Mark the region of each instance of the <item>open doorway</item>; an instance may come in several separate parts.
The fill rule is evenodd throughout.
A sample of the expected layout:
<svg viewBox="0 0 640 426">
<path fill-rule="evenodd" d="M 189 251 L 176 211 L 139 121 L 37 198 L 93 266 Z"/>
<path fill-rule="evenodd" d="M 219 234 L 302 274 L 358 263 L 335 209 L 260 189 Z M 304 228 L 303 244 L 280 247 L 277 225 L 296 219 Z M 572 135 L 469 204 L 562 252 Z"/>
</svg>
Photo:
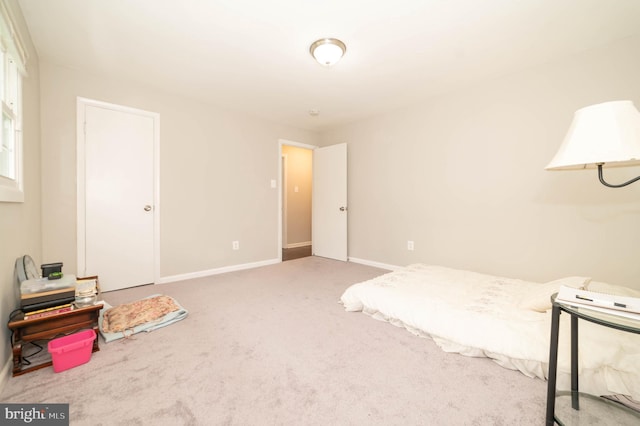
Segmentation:
<svg viewBox="0 0 640 426">
<path fill-rule="evenodd" d="M 313 165 L 313 150 L 302 146 L 281 144 L 281 161 L 282 221 L 282 260 L 286 261 L 312 255 L 312 195 Z"/>
</svg>

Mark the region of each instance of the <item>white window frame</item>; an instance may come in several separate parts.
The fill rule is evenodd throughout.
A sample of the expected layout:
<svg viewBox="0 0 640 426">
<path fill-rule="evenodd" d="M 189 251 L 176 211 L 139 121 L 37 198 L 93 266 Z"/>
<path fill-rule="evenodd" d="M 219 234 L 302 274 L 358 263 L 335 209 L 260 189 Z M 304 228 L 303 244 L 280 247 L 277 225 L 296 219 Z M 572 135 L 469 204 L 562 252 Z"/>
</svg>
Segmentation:
<svg viewBox="0 0 640 426">
<path fill-rule="evenodd" d="M 11 176 L 4 175 L 0 169 L 0 202 L 24 202 L 23 157 L 22 124 L 22 79 L 25 74 L 26 52 L 19 36 L 16 32 L 14 21 L 3 0 L 0 4 L 0 118 L 1 127 L 0 132 L 0 149 L 6 149 L 1 142 L 5 135 L 4 124 L 7 117 L 13 126 L 10 132 L 13 139 L 12 148 L 8 157 Z"/>
</svg>

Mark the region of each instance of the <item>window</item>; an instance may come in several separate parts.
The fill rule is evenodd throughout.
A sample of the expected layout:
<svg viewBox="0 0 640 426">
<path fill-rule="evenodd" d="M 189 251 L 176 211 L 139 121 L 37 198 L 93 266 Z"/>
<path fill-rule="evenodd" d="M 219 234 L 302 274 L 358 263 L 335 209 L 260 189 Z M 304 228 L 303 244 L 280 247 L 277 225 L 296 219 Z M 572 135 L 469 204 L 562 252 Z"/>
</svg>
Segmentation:
<svg viewBox="0 0 640 426">
<path fill-rule="evenodd" d="M 21 101 L 22 89 L 21 84 L 24 71 L 25 54 L 17 34 L 15 33 L 13 23 L 8 12 L 3 3 L 0 3 L 0 103 L 1 115 L 0 148 L 0 202 L 24 202 L 22 163 L 22 108 Z"/>
</svg>

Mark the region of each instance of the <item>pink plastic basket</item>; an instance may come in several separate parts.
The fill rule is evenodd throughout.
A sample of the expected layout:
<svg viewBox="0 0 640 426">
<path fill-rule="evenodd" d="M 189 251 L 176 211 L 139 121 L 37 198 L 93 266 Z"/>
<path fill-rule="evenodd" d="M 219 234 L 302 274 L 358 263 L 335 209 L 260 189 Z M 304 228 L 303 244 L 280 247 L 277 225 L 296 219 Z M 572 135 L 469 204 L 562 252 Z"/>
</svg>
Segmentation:
<svg viewBox="0 0 640 426">
<path fill-rule="evenodd" d="M 51 340 L 48 344 L 48 350 L 52 358 L 53 368 L 56 373 L 69 369 L 88 362 L 91 358 L 93 342 L 96 338 L 96 334 L 93 329 L 82 331 L 62 337 Z"/>
</svg>

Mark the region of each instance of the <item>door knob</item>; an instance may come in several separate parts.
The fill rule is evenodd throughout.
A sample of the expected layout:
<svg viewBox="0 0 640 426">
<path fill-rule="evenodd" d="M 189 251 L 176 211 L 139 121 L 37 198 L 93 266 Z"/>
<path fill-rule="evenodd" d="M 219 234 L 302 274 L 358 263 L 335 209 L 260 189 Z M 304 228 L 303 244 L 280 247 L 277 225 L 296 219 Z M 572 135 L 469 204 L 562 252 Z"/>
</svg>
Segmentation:
<svg viewBox="0 0 640 426">
<path fill-rule="evenodd" d="M 338 209 L 341 211 L 346 211 L 347 209 L 347 208 L 343 206 Z"/>
<path fill-rule="evenodd" d="M 144 207 L 144 211 L 151 211 L 152 207 L 149 205 L 145 205 Z"/>
</svg>

